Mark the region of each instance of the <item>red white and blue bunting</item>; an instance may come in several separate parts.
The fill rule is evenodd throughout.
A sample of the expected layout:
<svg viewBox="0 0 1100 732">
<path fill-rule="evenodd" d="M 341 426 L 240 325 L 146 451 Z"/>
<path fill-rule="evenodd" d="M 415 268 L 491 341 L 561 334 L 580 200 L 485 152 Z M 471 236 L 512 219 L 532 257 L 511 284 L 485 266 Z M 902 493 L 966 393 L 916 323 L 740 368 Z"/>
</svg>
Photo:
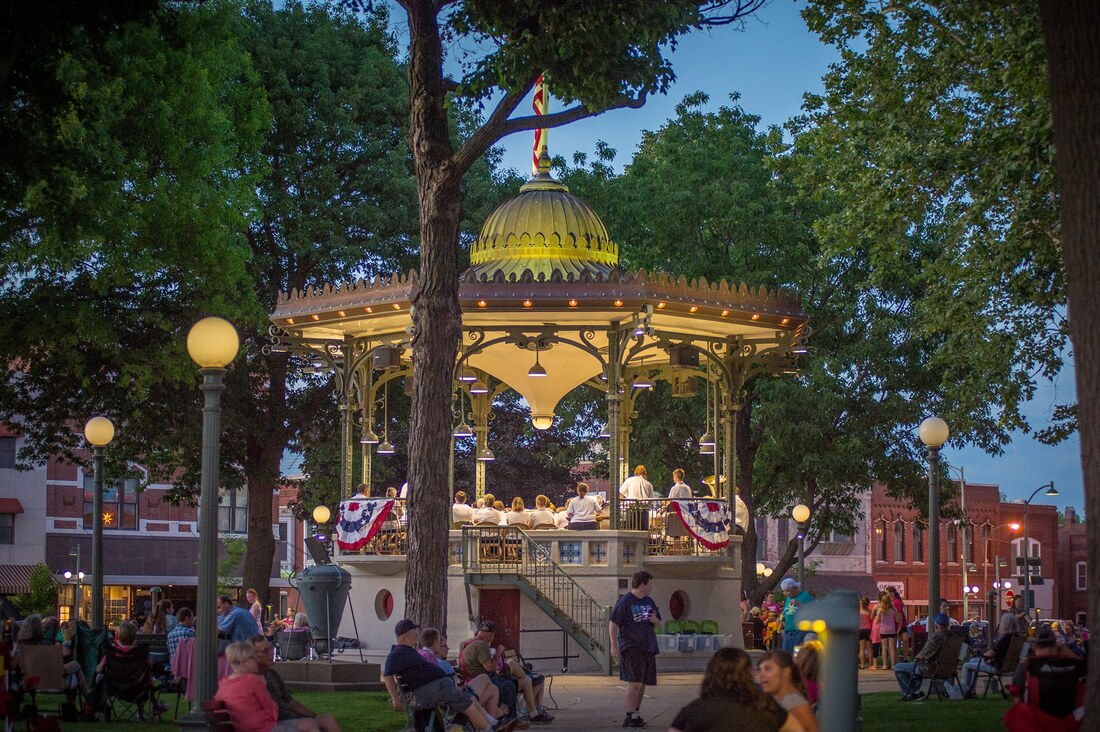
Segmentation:
<svg viewBox="0 0 1100 732">
<path fill-rule="evenodd" d="M 356 551 L 369 543 L 389 516 L 395 503 L 394 499 L 353 499 L 341 501 L 339 505 L 339 517 L 336 528 L 337 544 L 341 550 Z"/>
<path fill-rule="evenodd" d="M 731 527 L 731 516 L 726 504 L 715 501 L 702 499 L 703 500 L 670 500 L 672 510 L 681 518 L 689 533 L 708 549 L 715 550 L 728 546 Z"/>
</svg>

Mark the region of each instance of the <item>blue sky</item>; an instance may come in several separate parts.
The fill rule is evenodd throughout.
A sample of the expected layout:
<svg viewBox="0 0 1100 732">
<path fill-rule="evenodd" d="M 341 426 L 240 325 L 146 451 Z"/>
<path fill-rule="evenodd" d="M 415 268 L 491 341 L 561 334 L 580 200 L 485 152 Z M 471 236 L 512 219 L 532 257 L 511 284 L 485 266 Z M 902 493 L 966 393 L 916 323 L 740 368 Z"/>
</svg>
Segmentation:
<svg viewBox="0 0 1100 732">
<path fill-rule="evenodd" d="M 617 171 L 629 162 L 645 130 L 655 130 L 674 115 L 674 108 L 686 95 L 699 90 L 707 92 L 714 107 L 729 103 L 729 93 L 740 92 L 740 103 L 747 112 L 760 116 L 764 125 L 781 124 L 799 112 L 804 93 L 822 90 L 821 78 L 838 56 L 834 50 L 824 45 L 808 31 L 799 15 L 802 4 L 786 0 L 775 0 L 740 30 L 722 27 L 683 38 L 672 58 L 677 80 L 667 96 L 653 97 L 641 110 L 620 110 L 549 132 L 550 152 L 570 159 L 574 152 L 594 153 L 597 140 L 603 140 L 619 152 L 615 165 Z M 1055 498 L 1036 497 L 1036 503 L 1051 501 L 1061 508 L 1068 504 L 1083 511 L 1083 481 L 1077 437 L 1055 447 L 1043 446 L 1027 435 L 1017 434 L 1002 456 L 990 456 L 977 449 L 960 449 L 948 443 L 943 457 L 953 465 L 964 468 L 968 482 L 998 484 L 1010 500 L 1026 497 L 1037 487 L 1053 480 L 1062 496 Z M 1054 405 L 1072 400 L 1074 393 L 1072 368 L 1068 368 L 1056 382 L 1040 384 L 1035 398 L 1026 405 L 1024 412 L 1037 430 L 1047 425 Z M 526 173 L 530 168 L 532 136 L 528 133 L 511 136 L 504 141 L 506 165 Z M 529 103 L 518 111 L 528 114 Z M 551 111 L 558 109 L 551 100 Z"/>
</svg>

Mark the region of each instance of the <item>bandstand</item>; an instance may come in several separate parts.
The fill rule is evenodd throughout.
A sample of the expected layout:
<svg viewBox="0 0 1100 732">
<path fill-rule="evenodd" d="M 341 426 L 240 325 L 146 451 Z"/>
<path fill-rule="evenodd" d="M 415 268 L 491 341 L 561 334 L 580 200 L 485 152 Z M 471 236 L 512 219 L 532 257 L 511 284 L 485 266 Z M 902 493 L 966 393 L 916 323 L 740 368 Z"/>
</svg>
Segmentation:
<svg viewBox="0 0 1100 732">
<path fill-rule="evenodd" d="M 591 388 L 605 395 L 607 406 L 606 449 L 611 487 L 606 531 L 526 531 L 502 527 L 456 527 L 450 535 L 449 638 L 469 638 L 472 619 L 495 613 L 509 628 L 523 628 L 523 654 L 541 657 L 579 655 L 571 667 L 609 670 L 605 614 L 635 570 L 646 569 L 656 577 L 655 599 L 664 609 L 676 604 L 695 620 L 714 623 L 715 637 L 740 646 L 740 537 L 731 534 L 727 545 L 711 549 L 691 538 L 674 542 L 660 531 L 660 505 L 644 506 L 655 518 L 637 526 L 629 520 L 640 507 L 623 505 L 615 489 L 628 474 L 631 429 L 637 395 L 659 378 L 671 383 L 673 396 L 707 399 L 708 418 L 701 444 L 714 455 L 715 485 L 726 488 L 721 500 L 733 503 L 735 464 L 735 431 L 743 386 L 753 376 L 795 371 L 810 330 L 797 300 L 780 291 L 618 269 L 619 252 L 598 215 L 549 174 L 549 159 L 543 151 L 537 174 L 488 218 L 471 249 L 471 267 L 460 276 L 459 290 L 463 336 L 454 373 L 455 439 L 471 434 L 476 440 L 476 493 L 483 495 L 493 456 L 488 431 L 494 396 L 512 388 L 526 400 L 535 429 L 553 429 L 557 404 L 573 388 Z M 373 458 L 390 451 L 387 406 L 393 392 L 415 377 L 411 361 L 411 309 L 418 285 L 416 272 L 281 294 L 272 319 L 272 348 L 285 349 L 312 361 L 312 369 L 331 370 L 341 409 L 341 481 L 344 498 L 352 495 L 356 459 L 368 485 Z M 399 526 L 382 542 L 338 555 L 339 564 L 352 573 L 355 607 L 373 609 L 358 629 L 370 652 L 384 655 L 392 641 L 390 612 L 404 608 L 404 526 Z M 683 641 L 665 640 L 664 666 L 705 655 L 719 640 L 687 648 Z"/>
</svg>

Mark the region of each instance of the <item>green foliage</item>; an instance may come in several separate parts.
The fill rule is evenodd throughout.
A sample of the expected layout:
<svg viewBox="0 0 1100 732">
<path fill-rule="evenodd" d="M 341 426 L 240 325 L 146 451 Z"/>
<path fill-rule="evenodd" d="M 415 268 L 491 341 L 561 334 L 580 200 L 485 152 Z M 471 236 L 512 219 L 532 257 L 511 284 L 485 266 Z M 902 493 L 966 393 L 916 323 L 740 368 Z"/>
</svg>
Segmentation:
<svg viewBox="0 0 1100 732">
<path fill-rule="evenodd" d="M 247 540 L 242 537 L 232 537 L 222 540 L 225 551 L 225 557 L 217 562 L 217 590 L 218 594 L 232 597 L 237 589 L 241 587 L 241 577 L 239 573 L 247 550 Z"/>
<path fill-rule="evenodd" d="M 43 563 L 38 563 L 32 568 L 29 579 L 29 592 L 13 596 L 9 598 L 16 610 L 24 617 L 36 613 L 45 616 L 53 614 L 57 608 L 58 586 L 48 566 Z"/>
</svg>

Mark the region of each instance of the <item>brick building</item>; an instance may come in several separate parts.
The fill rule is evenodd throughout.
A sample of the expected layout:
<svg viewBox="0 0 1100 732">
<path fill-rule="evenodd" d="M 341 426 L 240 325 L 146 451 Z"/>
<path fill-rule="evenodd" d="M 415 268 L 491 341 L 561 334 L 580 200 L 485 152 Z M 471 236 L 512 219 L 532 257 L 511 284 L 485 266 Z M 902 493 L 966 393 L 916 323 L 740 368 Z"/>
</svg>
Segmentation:
<svg viewBox="0 0 1100 732">
<path fill-rule="evenodd" d="M 1059 531 L 1059 551 L 1061 560 L 1059 566 L 1059 598 L 1060 616 L 1073 621 L 1077 624 L 1087 626 L 1087 569 L 1088 553 L 1086 533 L 1086 525 L 1080 522 L 1075 510 L 1071 507 L 1065 507 L 1064 522 Z"/>
<path fill-rule="evenodd" d="M 1027 551 L 1024 544 L 1024 505 L 1020 502 L 1000 502 L 998 485 L 966 483 L 964 493 L 965 513 L 955 500 L 942 508 L 940 527 L 941 596 L 949 601 L 955 618 L 963 620 L 964 586 L 977 586 L 980 593 L 967 597 L 970 614 L 985 618 L 985 600 L 998 573 L 1013 584 L 1012 592 L 1020 592 L 1025 550 L 1033 561 L 1032 576 L 1042 578 L 1033 583 L 1034 607 L 1045 617 L 1060 617 L 1058 516 L 1054 506 L 1032 504 L 1029 511 L 1030 538 Z M 899 589 L 911 617 L 922 615 L 928 604 L 928 532 L 917 510 L 902 501 L 888 496 L 883 485 L 874 485 L 870 515 L 872 570 L 879 586 L 893 585 Z"/>
</svg>

